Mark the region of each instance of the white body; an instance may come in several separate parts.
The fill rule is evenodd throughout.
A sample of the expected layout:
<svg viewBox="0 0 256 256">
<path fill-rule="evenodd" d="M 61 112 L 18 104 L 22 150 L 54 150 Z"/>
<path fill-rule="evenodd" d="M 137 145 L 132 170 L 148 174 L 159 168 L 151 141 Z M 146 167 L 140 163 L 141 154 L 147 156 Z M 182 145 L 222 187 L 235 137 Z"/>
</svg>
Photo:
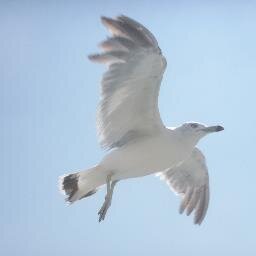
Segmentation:
<svg viewBox="0 0 256 256">
<path fill-rule="evenodd" d="M 102 22 L 110 31 L 112 36 L 105 41 L 101 43 L 102 53 L 88 56 L 93 61 L 105 64 L 109 67 L 102 80 L 101 87 L 101 98 L 97 114 L 97 126 L 100 145 L 109 151 L 99 164 L 88 170 L 70 174 L 60 178 L 61 188 L 67 196 L 67 201 L 72 203 L 95 193 L 98 188 L 106 183 L 108 190 L 105 203 L 100 211 L 100 221 L 104 218 L 111 199 L 114 187 L 109 183 L 124 179 L 138 177 L 160 172 L 162 177 L 182 198 L 180 213 L 186 209 L 188 215 L 195 209 L 195 223 L 200 224 L 204 218 L 208 205 L 209 198 L 208 175 L 204 157 L 200 150 L 195 147 L 198 141 L 208 133 L 223 130 L 221 126 L 208 127 L 197 123 L 186 123 L 176 129 L 169 129 L 165 127 L 161 119 L 158 107 L 158 96 L 162 77 L 166 67 L 166 60 L 161 51 L 155 38 L 151 32 L 139 23 L 125 16 L 120 16 L 115 19 L 103 17 Z"/>
<path fill-rule="evenodd" d="M 106 174 L 113 173 L 112 180 L 119 180 L 147 175 L 162 171 L 177 165 L 188 157 L 194 148 L 194 144 L 183 143 L 181 136 L 174 136 L 178 133 L 167 129 L 160 133 L 148 138 L 143 138 L 140 140 L 117 149 L 113 150 L 105 156 L 99 165 L 105 170 Z"/>
</svg>

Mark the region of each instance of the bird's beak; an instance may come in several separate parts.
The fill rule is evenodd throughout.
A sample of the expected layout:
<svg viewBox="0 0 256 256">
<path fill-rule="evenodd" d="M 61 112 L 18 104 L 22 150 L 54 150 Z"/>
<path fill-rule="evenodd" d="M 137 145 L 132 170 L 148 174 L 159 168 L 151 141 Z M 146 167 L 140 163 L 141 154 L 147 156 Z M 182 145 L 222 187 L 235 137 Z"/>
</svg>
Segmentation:
<svg viewBox="0 0 256 256">
<path fill-rule="evenodd" d="M 202 131 L 209 133 L 214 132 L 218 132 L 224 130 L 224 128 L 222 126 L 218 125 L 216 126 L 210 126 L 202 129 Z"/>
</svg>

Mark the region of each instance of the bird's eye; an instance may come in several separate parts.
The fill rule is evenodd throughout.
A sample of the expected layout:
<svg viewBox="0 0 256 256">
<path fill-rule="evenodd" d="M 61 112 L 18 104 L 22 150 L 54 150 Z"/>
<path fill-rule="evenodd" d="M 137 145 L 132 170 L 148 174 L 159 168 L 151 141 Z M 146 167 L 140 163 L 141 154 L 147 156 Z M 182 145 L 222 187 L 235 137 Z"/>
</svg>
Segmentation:
<svg viewBox="0 0 256 256">
<path fill-rule="evenodd" d="M 193 128 L 197 128 L 198 126 L 198 124 L 194 123 L 193 123 L 189 125 Z"/>
</svg>

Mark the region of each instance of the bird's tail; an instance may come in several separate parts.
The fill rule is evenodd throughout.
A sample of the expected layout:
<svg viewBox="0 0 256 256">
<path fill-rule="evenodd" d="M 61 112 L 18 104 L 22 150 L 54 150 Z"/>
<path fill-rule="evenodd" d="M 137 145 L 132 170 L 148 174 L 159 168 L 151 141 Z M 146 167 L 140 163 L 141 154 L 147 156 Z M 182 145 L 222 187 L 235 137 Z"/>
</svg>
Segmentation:
<svg viewBox="0 0 256 256">
<path fill-rule="evenodd" d="M 72 203 L 76 201 L 89 196 L 95 193 L 96 193 L 100 186 L 101 186 L 105 183 L 106 179 L 106 178 L 103 171 L 101 170 L 100 166 L 96 166 L 94 167 L 89 169 L 85 171 L 78 172 L 64 175 L 59 178 L 59 184 L 61 192 L 65 194 L 66 196 L 66 201 Z"/>
</svg>

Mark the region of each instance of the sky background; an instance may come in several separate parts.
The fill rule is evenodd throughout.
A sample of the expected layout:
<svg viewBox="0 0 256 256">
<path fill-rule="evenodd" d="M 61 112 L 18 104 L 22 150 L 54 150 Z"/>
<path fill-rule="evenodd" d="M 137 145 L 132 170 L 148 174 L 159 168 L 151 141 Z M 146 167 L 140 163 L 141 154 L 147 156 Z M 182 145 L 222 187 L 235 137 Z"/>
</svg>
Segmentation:
<svg viewBox="0 0 256 256">
<path fill-rule="evenodd" d="M 255 151 L 256 103 L 256 49 L 256 1 L 103 1 L 30 1 L 0 0 L 0 169 L 1 173 L 0 200 L 0 254 L 6 256 L 77 255 L 111 256 L 142 255 L 182 256 L 189 255 L 214 255 L 251 256 L 256 255 L 256 205 L 255 201 L 256 189 Z M 112 16 L 124 14 L 138 20 L 154 33 L 168 62 L 160 93 L 159 106 L 162 117 L 166 125 L 175 126 L 187 121 L 197 121 L 209 124 L 222 124 L 225 128 L 224 132 L 209 136 L 201 141 L 199 145 L 207 157 L 210 178 L 211 196 L 208 214 L 201 226 L 194 226 L 192 217 L 178 214 L 179 200 L 169 189 L 165 183 L 152 176 L 120 182 L 116 188 L 112 204 L 105 221 L 99 224 L 97 212 L 104 200 L 105 189 L 95 195 L 68 207 L 58 191 L 57 180 L 61 174 L 88 168 L 97 163 L 104 154 L 97 142 L 95 127 L 95 115 L 99 94 L 99 84 L 104 67 L 88 62 L 87 55 L 97 51 L 97 44 L 105 38 L 108 33 L 98 20 L 101 15 Z"/>
</svg>

